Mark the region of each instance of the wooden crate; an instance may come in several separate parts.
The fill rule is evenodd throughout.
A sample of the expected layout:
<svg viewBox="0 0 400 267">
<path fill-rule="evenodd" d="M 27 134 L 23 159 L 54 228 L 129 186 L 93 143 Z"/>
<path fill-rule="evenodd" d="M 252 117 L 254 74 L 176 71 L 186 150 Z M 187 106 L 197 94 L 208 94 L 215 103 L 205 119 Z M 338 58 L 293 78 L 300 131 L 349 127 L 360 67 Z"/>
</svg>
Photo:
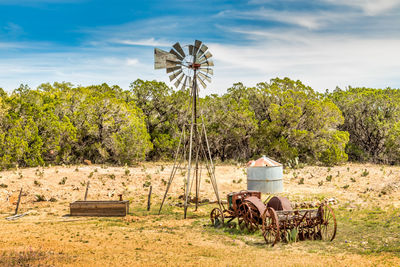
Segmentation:
<svg viewBox="0 0 400 267">
<path fill-rule="evenodd" d="M 70 204 L 70 215 L 73 216 L 105 216 L 103 217 L 110 216 L 126 216 L 129 211 L 129 201 L 76 201 Z"/>
</svg>

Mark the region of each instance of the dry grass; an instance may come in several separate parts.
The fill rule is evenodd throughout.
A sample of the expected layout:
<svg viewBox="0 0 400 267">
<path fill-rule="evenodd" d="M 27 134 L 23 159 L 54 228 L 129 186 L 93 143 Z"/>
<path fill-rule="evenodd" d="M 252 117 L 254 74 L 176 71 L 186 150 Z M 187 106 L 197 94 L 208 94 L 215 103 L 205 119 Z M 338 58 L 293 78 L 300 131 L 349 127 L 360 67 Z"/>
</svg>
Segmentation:
<svg viewBox="0 0 400 267">
<path fill-rule="evenodd" d="M 399 214 L 400 200 L 400 167 L 352 164 L 332 168 L 320 167 L 307 167 L 295 170 L 285 170 L 285 195 L 295 202 L 317 202 L 325 198 L 335 197 L 339 203 L 334 207 L 338 217 L 338 236 L 332 243 L 310 241 L 278 245 L 274 248 L 266 247 L 259 234 L 247 235 L 236 230 L 211 228 L 208 224 L 208 213 L 213 206 L 203 206 L 196 212 L 191 211 L 187 220 L 182 220 L 182 209 L 173 205 L 181 201 L 178 197 L 182 193 L 183 169 L 176 178 L 167 204 L 161 216 L 157 215 L 158 206 L 171 170 L 171 165 L 167 163 L 147 163 L 134 168 L 91 166 L 71 166 L 12 170 L 0 173 L 0 183 L 8 186 L 0 188 L 0 265 L 10 266 L 61 265 L 85 266 L 112 265 L 135 266 L 144 265 L 257 266 L 274 265 L 317 266 L 384 265 L 391 266 L 400 265 L 400 219 Z M 124 198 L 131 200 L 131 214 L 124 218 L 102 218 L 68 217 L 70 202 L 83 198 L 87 180 L 90 180 L 89 199 L 116 199 L 119 193 L 124 194 Z M 221 165 L 215 168 L 221 195 L 224 199 L 226 193 L 247 188 L 245 170 L 242 166 Z M 13 213 L 19 189 L 23 185 L 24 191 L 20 212 L 33 211 L 27 216 L 12 222 L 3 219 Z M 214 200 L 211 185 L 203 177 L 202 197 Z M 148 186 L 153 185 L 153 206 L 150 212 L 145 211 Z M 38 195 L 52 201 L 36 202 Z"/>
</svg>

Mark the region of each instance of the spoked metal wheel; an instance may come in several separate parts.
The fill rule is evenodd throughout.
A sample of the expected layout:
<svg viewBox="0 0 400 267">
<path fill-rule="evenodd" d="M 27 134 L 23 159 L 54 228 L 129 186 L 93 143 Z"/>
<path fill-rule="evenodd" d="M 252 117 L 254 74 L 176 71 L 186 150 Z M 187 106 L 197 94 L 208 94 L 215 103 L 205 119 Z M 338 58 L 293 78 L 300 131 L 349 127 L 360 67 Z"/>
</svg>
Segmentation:
<svg viewBox="0 0 400 267">
<path fill-rule="evenodd" d="M 238 214 L 238 223 L 239 229 L 243 231 L 246 227 L 246 224 L 244 218 L 246 215 L 247 211 L 247 207 L 243 205 L 239 205 L 238 210 L 237 208 Z"/>
<path fill-rule="evenodd" d="M 321 223 L 321 234 L 322 240 L 331 241 L 335 238 L 337 228 L 336 219 L 333 211 L 329 205 L 325 204 L 324 204 L 318 209 L 320 209 Z"/>
<path fill-rule="evenodd" d="M 221 209 L 217 208 L 215 208 L 211 211 L 210 216 L 210 218 L 212 226 L 217 227 L 222 227 L 224 224 L 224 215 Z"/>
<path fill-rule="evenodd" d="M 257 230 L 258 230 L 258 223 L 257 219 L 258 211 L 256 207 L 250 203 L 245 201 L 239 207 L 239 209 L 241 213 L 241 218 L 243 218 L 243 221 L 245 226 L 249 232 L 253 232 Z"/>
<path fill-rule="evenodd" d="M 263 236 L 267 244 L 271 244 L 271 246 L 274 246 L 280 239 L 280 231 L 278 217 L 274 209 L 270 207 L 268 207 L 265 211 L 262 217 L 263 218 L 262 229 Z"/>
</svg>

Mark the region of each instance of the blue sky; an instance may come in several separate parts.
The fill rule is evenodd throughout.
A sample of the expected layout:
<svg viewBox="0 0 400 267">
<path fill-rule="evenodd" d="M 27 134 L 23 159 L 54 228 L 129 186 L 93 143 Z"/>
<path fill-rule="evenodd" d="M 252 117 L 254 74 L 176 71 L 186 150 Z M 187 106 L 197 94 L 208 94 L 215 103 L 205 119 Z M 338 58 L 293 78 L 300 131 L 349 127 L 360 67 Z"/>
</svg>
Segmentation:
<svg viewBox="0 0 400 267">
<path fill-rule="evenodd" d="M 348 86 L 387 87 L 400 88 L 400 0 L 320 0 L 296 1 L 292 0 L 204 1 L 183 0 L 167 1 L 41 0 L 0 0 L 0 87 L 10 91 L 25 83 L 34 88 L 43 82 L 68 81 L 76 85 L 86 85 L 103 83 L 116 84 L 127 90 L 130 83 L 138 78 L 150 80 L 156 79 L 169 83 L 165 71 L 153 69 L 153 47 L 167 49 L 177 41 L 187 45 L 197 39 L 206 43 L 214 56 L 215 65 L 213 81 L 202 94 L 223 93 L 234 83 L 239 81 L 249 86 L 278 77 L 287 77 L 298 79 L 320 91 Z"/>
</svg>

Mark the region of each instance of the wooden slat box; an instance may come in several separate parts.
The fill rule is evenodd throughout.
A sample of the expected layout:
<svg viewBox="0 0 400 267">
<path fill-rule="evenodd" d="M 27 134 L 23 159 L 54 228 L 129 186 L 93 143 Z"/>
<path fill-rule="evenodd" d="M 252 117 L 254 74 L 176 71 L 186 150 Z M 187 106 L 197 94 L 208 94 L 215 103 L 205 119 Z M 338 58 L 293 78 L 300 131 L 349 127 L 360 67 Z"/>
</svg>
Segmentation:
<svg viewBox="0 0 400 267">
<path fill-rule="evenodd" d="M 70 204 L 70 215 L 73 216 L 105 216 L 103 217 L 110 216 L 126 216 L 129 211 L 129 201 L 76 201 Z"/>
</svg>

